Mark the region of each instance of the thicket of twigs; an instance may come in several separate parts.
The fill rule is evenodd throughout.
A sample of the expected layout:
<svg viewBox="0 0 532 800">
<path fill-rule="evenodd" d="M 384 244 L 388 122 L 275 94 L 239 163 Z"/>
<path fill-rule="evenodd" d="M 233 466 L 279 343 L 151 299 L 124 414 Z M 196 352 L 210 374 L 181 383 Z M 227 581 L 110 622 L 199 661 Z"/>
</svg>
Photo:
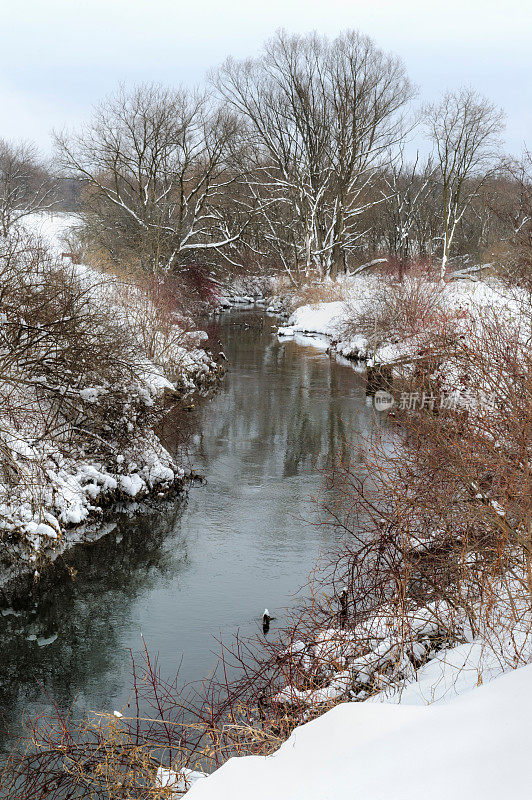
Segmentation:
<svg viewBox="0 0 532 800">
<path fill-rule="evenodd" d="M 346 297 L 347 312 L 342 335 L 345 339 L 357 335 L 364 335 L 370 342 L 373 351 L 385 343 L 406 343 L 413 340 L 432 342 L 435 335 L 442 335 L 444 330 L 451 324 L 451 316 L 444 303 L 445 285 L 437 280 L 429 264 L 420 264 L 411 267 L 400 282 L 394 274 L 387 271 L 374 281 L 372 290 L 366 301 L 361 304 L 357 298 Z"/>
</svg>

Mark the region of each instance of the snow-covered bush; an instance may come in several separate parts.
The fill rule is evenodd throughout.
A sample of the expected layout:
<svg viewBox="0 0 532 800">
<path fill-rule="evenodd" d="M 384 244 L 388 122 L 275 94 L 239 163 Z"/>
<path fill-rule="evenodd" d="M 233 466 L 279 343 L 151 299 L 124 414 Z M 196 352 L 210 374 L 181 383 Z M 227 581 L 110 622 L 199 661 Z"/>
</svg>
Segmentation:
<svg viewBox="0 0 532 800">
<path fill-rule="evenodd" d="M 178 325 L 177 319 L 162 324 L 150 297 L 137 288 L 133 299 L 124 284 L 82 267 L 63 264 L 36 239 L 19 231 L 0 240 L 0 526 L 7 559 L 17 556 L 34 560 L 37 552 L 56 547 L 67 525 L 80 523 L 116 496 L 136 497 L 155 488 L 168 489 L 183 473 L 157 439 L 152 429 L 161 418 L 166 395 L 183 397 L 212 377 L 214 364 L 199 344 L 206 335 Z M 151 347 L 144 336 L 146 318 L 154 329 Z"/>
</svg>

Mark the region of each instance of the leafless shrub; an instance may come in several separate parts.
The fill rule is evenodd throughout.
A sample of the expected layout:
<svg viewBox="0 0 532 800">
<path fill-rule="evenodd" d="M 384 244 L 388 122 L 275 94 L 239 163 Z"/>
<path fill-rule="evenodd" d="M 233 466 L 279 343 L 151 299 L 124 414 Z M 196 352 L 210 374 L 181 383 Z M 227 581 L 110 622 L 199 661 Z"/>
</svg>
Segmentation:
<svg viewBox="0 0 532 800">
<path fill-rule="evenodd" d="M 131 335 L 110 309 L 99 306 L 94 299 L 95 286 L 84 282 L 72 268 L 57 265 L 42 247 L 28 239 L 19 237 L 6 243 L 0 256 L 2 268 L 2 287 L 0 305 L 3 318 L 1 331 L 2 341 L 2 376 L 6 386 L 39 386 L 39 396 L 48 398 L 56 420 L 71 413 L 76 424 L 83 415 L 76 413 L 80 390 L 88 386 L 117 387 L 130 381 L 138 366 L 138 358 Z"/>
<path fill-rule="evenodd" d="M 341 281 L 327 281 L 317 280 L 314 282 L 307 282 L 298 287 L 292 285 L 284 287 L 281 293 L 283 300 L 292 310 L 302 305 L 315 304 L 325 302 L 345 301 L 349 294 L 348 287 Z"/>
<path fill-rule="evenodd" d="M 359 303 L 350 304 L 349 297 L 345 303 L 350 314 L 341 335 L 346 339 L 353 335 L 362 334 L 370 341 L 372 350 L 376 351 L 381 345 L 419 341 L 420 349 L 435 338 L 442 339 L 450 336 L 452 324 L 449 313 L 445 311 L 442 301 L 444 288 L 428 274 L 426 269 L 411 270 L 401 282 L 385 275 L 375 286 L 375 290 L 361 308 Z"/>
<path fill-rule="evenodd" d="M 502 190 L 489 200 L 490 207 L 504 226 L 507 235 L 498 244 L 492 257 L 501 275 L 512 284 L 517 284 L 532 294 L 532 155 L 527 149 L 521 159 L 507 161 L 504 165 Z"/>
<path fill-rule="evenodd" d="M 58 263 L 38 241 L 19 232 L 0 240 L 0 396 L 2 412 L 0 419 L 0 462 L 2 493 L 14 490 L 22 508 L 29 507 L 37 522 L 50 522 L 48 511 L 55 509 L 55 489 L 50 490 L 48 469 L 59 470 L 71 464 L 92 463 L 112 474 L 117 472 L 126 451 L 134 464 L 141 440 L 149 449 L 153 430 L 164 414 L 164 404 L 158 387 L 166 369 L 176 377 L 172 398 L 190 391 L 189 351 L 198 346 L 198 339 L 184 327 L 188 318 L 163 303 L 160 287 L 126 286 L 115 278 Z M 10 510 L 2 534 L 9 555 L 13 532 L 19 530 L 18 516 L 12 519 Z M 209 379 L 209 369 L 204 366 L 205 382 Z"/>
</svg>

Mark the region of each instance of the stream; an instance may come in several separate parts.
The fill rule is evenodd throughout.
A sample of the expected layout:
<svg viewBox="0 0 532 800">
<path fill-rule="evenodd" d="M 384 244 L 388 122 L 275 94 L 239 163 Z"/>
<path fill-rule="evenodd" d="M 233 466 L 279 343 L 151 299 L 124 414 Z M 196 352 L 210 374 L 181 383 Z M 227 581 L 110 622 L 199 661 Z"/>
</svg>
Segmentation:
<svg viewBox="0 0 532 800">
<path fill-rule="evenodd" d="M 16 730 L 24 709 L 31 711 L 50 702 L 79 711 L 120 709 L 127 701 L 130 684 L 130 653 L 142 650 L 142 635 L 152 654 L 157 653 L 162 675 L 173 676 L 181 660 L 180 679 L 188 681 L 204 677 L 215 664 L 216 637 L 259 632 L 265 605 L 277 619 L 272 628 L 282 620 L 282 609 L 301 599 L 297 592 L 338 532 L 316 524 L 315 504 L 327 467 L 338 453 L 355 451 L 377 416 L 365 397 L 365 373 L 301 340 L 279 341 L 274 332 L 276 320 L 261 312 L 249 310 L 223 314 L 215 325 L 230 367 L 219 391 L 186 416 L 186 434 L 172 430 L 172 415 L 166 421 L 164 435 L 172 449 L 188 449 L 188 464 L 206 477 L 205 483 L 193 483 L 187 495 L 123 512 L 103 527 L 103 535 L 92 544 L 75 546 L 22 600 L 0 607 L 0 706 L 5 730 Z"/>
</svg>

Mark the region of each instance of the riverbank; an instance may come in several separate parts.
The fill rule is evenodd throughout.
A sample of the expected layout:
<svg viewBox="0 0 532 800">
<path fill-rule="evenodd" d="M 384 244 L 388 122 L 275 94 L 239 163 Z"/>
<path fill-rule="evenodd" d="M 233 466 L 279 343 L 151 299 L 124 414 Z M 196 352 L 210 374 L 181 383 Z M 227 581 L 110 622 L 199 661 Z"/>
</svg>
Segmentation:
<svg viewBox="0 0 532 800">
<path fill-rule="evenodd" d="M 72 222 L 72 215 L 36 215 L 27 221 L 25 230 L 5 243 L 2 255 L 4 291 L 2 310 L 2 382 L 3 406 L 0 421 L 1 474 L 0 479 L 0 521 L 2 544 L 2 581 L 8 580 L 22 570 L 32 570 L 37 578 L 43 565 L 83 538 L 80 526 L 102 519 L 118 502 L 163 495 L 183 487 L 188 471 L 162 444 L 156 431 L 170 407 L 188 408 L 197 394 L 208 392 L 218 381 L 224 370 L 207 349 L 207 333 L 195 329 L 192 320 L 157 306 L 157 296 L 136 285 L 61 257 L 62 238 Z"/>
<path fill-rule="evenodd" d="M 496 278 L 483 281 L 466 279 L 454 280 L 443 285 L 422 276 L 407 277 L 401 285 L 382 276 L 368 275 L 345 280 L 342 285 L 342 299 L 298 305 L 290 315 L 287 324 L 279 327 L 278 336 L 291 337 L 298 333 L 311 336 L 317 334 L 326 337 L 332 350 L 349 359 L 366 361 L 372 365 L 399 366 L 407 360 L 413 360 L 434 343 L 435 334 L 440 334 L 445 323 L 455 323 L 457 336 L 464 333 L 468 321 L 481 319 L 485 309 L 495 310 L 510 320 L 520 318 L 530 310 L 530 298 L 525 291 L 504 284 Z M 390 318 L 382 319 L 387 312 Z M 400 309 L 393 306 L 401 303 Z M 388 322 L 388 331 L 383 325 Z"/>
</svg>

